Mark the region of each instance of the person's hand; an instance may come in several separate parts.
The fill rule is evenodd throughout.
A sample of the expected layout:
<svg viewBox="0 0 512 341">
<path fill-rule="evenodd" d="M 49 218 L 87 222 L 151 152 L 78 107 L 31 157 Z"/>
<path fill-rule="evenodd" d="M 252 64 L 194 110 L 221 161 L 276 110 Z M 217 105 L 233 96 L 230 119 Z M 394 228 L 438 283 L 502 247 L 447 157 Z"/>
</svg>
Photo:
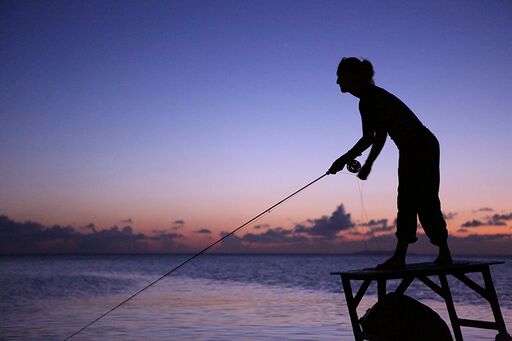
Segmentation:
<svg viewBox="0 0 512 341">
<path fill-rule="evenodd" d="M 361 168 L 357 175 L 359 179 L 364 180 L 366 180 L 368 176 L 371 171 L 371 169 L 372 165 L 368 163 L 365 163 Z"/>
<path fill-rule="evenodd" d="M 343 155 L 335 161 L 334 162 L 331 166 L 327 172 L 327 174 L 335 174 L 343 169 L 349 160 Z"/>
</svg>

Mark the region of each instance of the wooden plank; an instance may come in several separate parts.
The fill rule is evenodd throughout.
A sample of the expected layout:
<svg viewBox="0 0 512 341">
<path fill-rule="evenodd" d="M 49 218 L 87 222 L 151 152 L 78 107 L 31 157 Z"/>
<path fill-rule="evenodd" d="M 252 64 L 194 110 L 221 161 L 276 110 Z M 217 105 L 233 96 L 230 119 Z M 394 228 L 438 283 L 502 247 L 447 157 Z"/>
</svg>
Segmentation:
<svg viewBox="0 0 512 341">
<path fill-rule="evenodd" d="M 370 280 L 365 280 L 361 285 L 354 299 L 354 303 L 356 307 L 358 306 L 365 293 L 372 281 Z"/>
<path fill-rule="evenodd" d="M 443 266 L 432 263 L 415 263 L 406 265 L 406 267 L 402 269 L 380 270 L 373 268 L 340 272 L 332 272 L 331 275 L 342 275 L 350 279 L 364 280 L 367 279 L 399 279 L 407 276 L 408 275 L 419 275 L 428 276 L 437 275 L 441 273 L 446 274 L 461 273 L 476 272 L 480 272 L 487 266 L 497 264 L 502 264 L 505 262 L 479 262 L 457 261 L 452 264 Z"/>
<path fill-rule="evenodd" d="M 507 334 L 506 326 L 500 309 L 499 303 L 494 286 L 490 272 L 489 266 L 487 266 L 482 273 L 484 281 L 489 298 L 489 300 L 494 317 L 499 330 L 500 334 Z"/>
<path fill-rule="evenodd" d="M 459 322 L 461 326 L 468 327 L 484 329 L 491 329 L 498 330 L 498 326 L 495 322 L 483 321 L 464 319 L 459 319 Z"/>
<path fill-rule="evenodd" d="M 378 281 L 378 298 L 379 300 L 385 297 L 386 293 L 386 280 L 381 279 L 379 280 Z"/>
<path fill-rule="evenodd" d="M 355 303 L 353 296 L 351 284 L 349 279 L 342 276 L 342 282 L 343 286 L 348 309 L 354 335 L 356 341 L 365 341 L 361 335 L 361 328 L 360 326 Z"/>
<path fill-rule="evenodd" d="M 446 275 L 440 273 L 439 277 L 442 289 L 447 307 L 448 312 L 455 338 L 456 341 L 463 341 L 462 335 L 461 331 L 458 317 L 455 309 Z"/>
<path fill-rule="evenodd" d="M 481 296 L 487 300 L 489 300 L 489 296 L 487 291 L 479 285 L 464 274 L 458 274 L 454 273 L 453 276 L 462 282 Z"/>
<path fill-rule="evenodd" d="M 413 281 L 415 277 L 413 276 L 408 276 L 404 278 L 396 289 L 395 288 L 395 293 L 403 295 L 407 289 Z"/>
<path fill-rule="evenodd" d="M 445 299 L 445 293 L 441 287 L 440 287 L 434 282 L 427 277 L 425 276 L 417 276 L 417 278 L 431 289 L 440 296 Z"/>
</svg>

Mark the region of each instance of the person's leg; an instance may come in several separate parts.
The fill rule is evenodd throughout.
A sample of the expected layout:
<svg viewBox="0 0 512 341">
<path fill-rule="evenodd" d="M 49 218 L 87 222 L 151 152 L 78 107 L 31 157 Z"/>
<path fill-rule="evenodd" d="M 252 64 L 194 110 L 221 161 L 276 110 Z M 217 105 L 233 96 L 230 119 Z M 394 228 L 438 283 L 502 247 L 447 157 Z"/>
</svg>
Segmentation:
<svg viewBox="0 0 512 341">
<path fill-rule="evenodd" d="M 394 254 L 388 259 L 384 263 L 378 264 L 376 268 L 380 270 L 393 269 L 399 269 L 405 267 L 406 261 L 406 256 L 408 247 L 408 243 L 405 243 L 398 240 L 395 249 Z"/>
<path fill-rule="evenodd" d="M 447 242 L 448 232 L 446 228 L 446 223 L 441 210 L 441 205 L 438 193 L 440 181 L 439 162 L 439 146 L 437 141 L 434 137 L 426 149 L 421 162 L 422 166 L 420 172 L 421 184 L 419 188 L 420 194 L 420 199 L 418 209 L 418 215 L 423 228 L 426 234 L 429 238 L 432 244 L 439 247 L 439 255 L 434 262 L 441 264 L 448 264 L 452 262 L 451 256 Z"/>
<path fill-rule="evenodd" d="M 415 193 L 415 185 L 414 160 L 405 153 L 401 153 L 399 159 L 399 168 L 398 172 L 399 182 L 397 202 L 398 213 L 397 214 L 397 230 L 396 234 L 397 240 L 397 244 L 393 256 L 383 263 L 377 266 L 378 269 L 385 269 L 400 268 L 405 266 L 407 249 L 410 243 L 414 243 L 417 239 L 416 235 L 417 223 L 417 199 Z"/>
<path fill-rule="evenodd" d="M 437 196 L 427 195 L 420 206 L 418 213 L 419 218 L 425 232 L 432 244 L 439 247 L 439 254 L 434 263 L 443 264 L 448 264 L 452 263 L 451 255 L 448 246 L 447 239 L 448 233 L 446 227 L 446 223 L 444 219 L 440 208 L 439 199 Z"/>
</svg>

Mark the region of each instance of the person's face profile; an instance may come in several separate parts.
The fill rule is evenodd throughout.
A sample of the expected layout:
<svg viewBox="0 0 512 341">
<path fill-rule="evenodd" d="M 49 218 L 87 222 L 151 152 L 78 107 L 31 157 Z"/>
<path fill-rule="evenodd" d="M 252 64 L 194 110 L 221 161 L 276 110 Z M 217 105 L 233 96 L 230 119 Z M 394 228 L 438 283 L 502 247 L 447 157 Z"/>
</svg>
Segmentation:
<svg viewBox="0 0 512 341">
<path fill-rule="evenodd" d="M 341 92 L 345 93 L 349 91 L 349 88 L 346 86 L 349 86 L 350 82 L 350 76 L 345 73 L 343 75 L 342 73 L 338 71 L 337 74 L 337 79 L 336 83 L 339 85 Z"/>
</svg>

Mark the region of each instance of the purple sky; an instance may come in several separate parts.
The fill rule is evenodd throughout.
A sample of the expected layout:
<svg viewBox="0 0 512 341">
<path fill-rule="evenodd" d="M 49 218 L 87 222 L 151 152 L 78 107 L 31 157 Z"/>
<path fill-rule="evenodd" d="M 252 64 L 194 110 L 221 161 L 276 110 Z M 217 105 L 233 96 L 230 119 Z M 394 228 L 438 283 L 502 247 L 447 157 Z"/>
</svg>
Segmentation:
<svg viewBox="0 0 512 341">
<path fill-rule="evenodd" d="M 325 172 L 335 158 L 348 150 L 361 134 L 356 98 L 341 94 L 335 83 L 337 63 L 342 56 L 361 56 L 374 62 L 376 83 L 402 98 L 438 137 L 442 148 L 442 201 L 446 212 L 469 212 L 482 207 L 491 207 L 495 213 L 510 213 L 512 126 L 512 4 L 507 1 L 356 1 L 3 1 L 0 5 L 0 160 L 0 213 L 18 221 L 32 220 L 44 224 L 112 226 L 128 219 L 137 231 L 170 230 L 176 220 L 184 220 L 190 233 L 206 228 L 216 233 L 229 230 Z M 329 177 L 263 219 L 262 223 L 290 228 L 301 222 L 330 214 L 340 203 L 358 219 L 362 216 L 358 187 L 353 177 L 338 175 Z M 363 191 L 368 219 L 395 219 L 397 149 L 389 139 Z M 464 222 L 452 226 L 453 233 Z"/>
</svg>

